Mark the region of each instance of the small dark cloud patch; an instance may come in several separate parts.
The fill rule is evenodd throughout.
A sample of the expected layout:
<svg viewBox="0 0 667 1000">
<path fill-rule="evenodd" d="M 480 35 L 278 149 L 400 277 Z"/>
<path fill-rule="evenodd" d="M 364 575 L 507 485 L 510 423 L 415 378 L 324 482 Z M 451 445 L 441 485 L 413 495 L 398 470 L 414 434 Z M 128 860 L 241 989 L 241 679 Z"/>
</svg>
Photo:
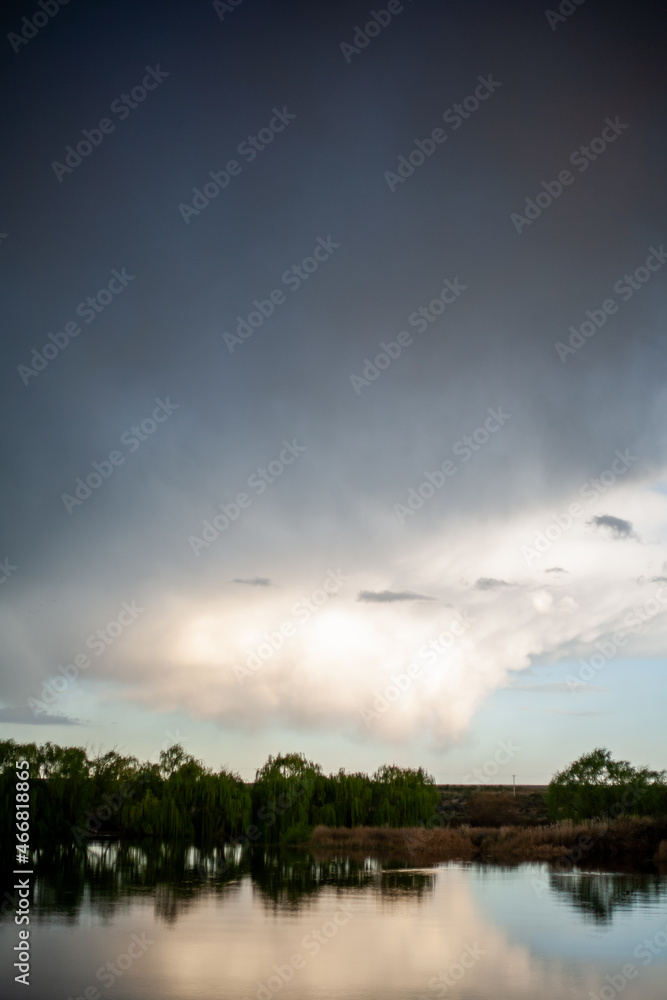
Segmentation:
<svg viewBox="0 0 667 1000">
<path fill-rule="evenodd" d="M 46 713 L 35 714 L 28 708 L 6 707 L 0 709 L 0 723 L 35 725 L 82 725 L 81 720 L 67 716 L 57 715 L 53 715 Z"/>
<path fill-rule="evenodd" d="M 434 600 L 434 598 L 409 591 L 397 592 L 386 590 L 380 592 L 366 591 L 360 591 L 357 597 L 357 601 L 372 603 L 386 603 L 403 601 Z"/>
<path fill-rule="evenodd" d="M 236 578 L 232 581 L 237 584 L 242 584 L 252 586 L 270 587 L 274 585 L 269 578 L 254 577 L 247 579 Z"/>
<path fill-rule="evenodd" d="M 612 538 L 620 540 L 624 539 L 637 537 L 635 533 L 631 522 L 621 518 L 605 514 L 594 517 L 588 524 L 598 528 L 607 529 Z"/>
<path fill-rule="evenodd" d="M 667 583 L 667 576 L 658 576 L 651 578 L 651 582 L 656 582 Z"/>
<path fill-rule="evenodd" d="M 507 581 L 491 578 L 478 578 L 474 585 L 476 589 L 484 591 L 494 590 L 499 588 L 512 586 Z"/>
<path fill-rule="evenodd" d="M 560 567 L 550 567 L 545 570 L 545 572 L 550 573 L 568 573 L 568 571 Z"/>
</svg>

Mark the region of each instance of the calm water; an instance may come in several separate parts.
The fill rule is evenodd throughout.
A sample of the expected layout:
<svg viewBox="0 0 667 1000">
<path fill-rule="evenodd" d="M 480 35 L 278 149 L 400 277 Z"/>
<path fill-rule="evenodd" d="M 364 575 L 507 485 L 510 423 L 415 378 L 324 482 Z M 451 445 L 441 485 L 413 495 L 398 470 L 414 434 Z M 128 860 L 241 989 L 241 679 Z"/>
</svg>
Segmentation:
<svg viewBox="0 0 667 1000">
<path fill-rule="evenodd" d="M 394 861 L 363 859 L 318 860 L 303 852 L 255 850 L 251 856 L 235 855 L 221 873 L 221 857 L 156 845 L 91 844 L 85 855 L 42 857 L 30 923 L 32 962 L 30 988 L 14 984 L 10 954 L 19 932 L 10 916 L 0 923 L 0 996 L 46 1000 L 131 998 L 135 1000 L 242 1000 L 335 998 L 339 1000 L 450 998 L 464 1000 L 559 1000 L 563 998 L 663 1000 L 667 997 L 667 877 L 656 874 L 555 873 L 545 865 L 523 865 L 515 868 L 459 863 L 412 871 Z"/>
</svg>

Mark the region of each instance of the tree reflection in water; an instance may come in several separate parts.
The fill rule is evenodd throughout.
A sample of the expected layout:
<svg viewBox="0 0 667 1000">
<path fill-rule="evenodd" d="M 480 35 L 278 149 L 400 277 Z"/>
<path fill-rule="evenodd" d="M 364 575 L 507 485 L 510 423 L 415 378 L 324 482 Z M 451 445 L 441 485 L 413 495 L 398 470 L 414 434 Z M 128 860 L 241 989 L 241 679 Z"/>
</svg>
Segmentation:
<svg viewBox="0 0 667 1000">
<path fill-rule="evenodd" d="M 640 903 L 645 905 L 664 899 L 667 894 L 665 880 L 656 873 L 631 874 L 627 873 L 610 875 L 586 872 L 568 875 L 552 874 L 549 880 L 550 887 L 554 893 L 566 897 L 573 907 L 588 914 L 600 925 L 610 924 L 616 911 L 629 911 Z"/>
<path fill-rule="evenodd" d="M 417 901 L 434 890 L 436 870 L 410 870 L 408 861 L 354 856 L 327 857 L 296 849 L 255 846 L 243 851 L 238 847 L 199 847 L 149 840 L 137 842 L 98 839 L 81 848 L 57 846 L 39 851 L 35 859 L 33 918 L 39 921 L 55 914 L 72 925 L 78 921 L 82 908 L 87 905 L 103 923 L 112 922 L 140 896 L 153 900 L 157 919 L 172 924 L 204 896 L 237 894 L 247 879 L 265 908 L 273 912 L 295 912 L 314 904 L 319 893 L 325 889 L 363 890 L 373 886 L 389 902 L 409 896 Z M 666 881 L 655 873 L 618 874 L 590 873 L 557 874 L 545 867 L 543 874 L 553 892 L 600 923 L 610 923 L 615 910 L 630 910 L 635 904 L 653 902 L 667 895 Z M 13 919 L 13 908 L 4 907 L 1 919 Z M 494 866 L 474 864 L 474 869 L 489 870 Z M 6 857 L 5 870 L 11 870 L 10 857 Z"/>
</svg>

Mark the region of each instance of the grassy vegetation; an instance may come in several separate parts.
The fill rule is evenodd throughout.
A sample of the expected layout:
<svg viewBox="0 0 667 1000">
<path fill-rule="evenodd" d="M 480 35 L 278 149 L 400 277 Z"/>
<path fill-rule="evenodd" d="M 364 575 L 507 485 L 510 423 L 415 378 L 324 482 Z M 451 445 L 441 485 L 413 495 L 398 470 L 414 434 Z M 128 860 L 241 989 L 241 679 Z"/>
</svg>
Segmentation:
<svg viewBox="0 0 667 1000">
<path fill-rule="evenodd" d="M 316 827 L 309 842 L 310 848 L 323 857 L 338 853 L 370 852 L 410 859 L 417 866 L 448 860 L 481 860 L 510 863 L 521 861 L 561 861 L 563 869 L 595 863 L 649 862 L 667 860 L 667 819 L 626 818 L 608 821 L 595 820 L 578 823 L 563 821 L 546 826 L 530 827 L 447 827 L 439 829 L 411 828 L 397 829 L 362 827 L 352 829 Z"/>
<path fill-rule="evenodd" d="M 436 814 L 438 822 L 429 829 L 382 829 L 367 827 L 352 829 L 317 827 L 309 843 L 312 849 L 323 853 L 370 851 L 410 857 L 416 865 L 456 859 L 514 863 L 520 861 L 555 861 L 562 867 L 603 863 L 667 862 L 667 789 L 665 773 L 631 766 L 628 761 L 614 761 L 609 751 L 598 747 L 556 774 L 546 790 L 520 790 L 518 796 L 505 789 L 473 789 L 462 787 L 441 787 L 441 799 Z"/>
<path fill-rule="evenodd" d="M 515 794 L 504 786 L 496 786 L 480 788 L 468 786 L 442 785 L 438 787 L 440 794 L 440 801 L 437 807 L 437 815 L 450 826 L 459 826 L 463 825 L 497 827 L 509 825 L 536 826 L 545 824 L 550 820 L 546 800 L 546 787 L 537 789 L 518 786 Z"/>
</svg>

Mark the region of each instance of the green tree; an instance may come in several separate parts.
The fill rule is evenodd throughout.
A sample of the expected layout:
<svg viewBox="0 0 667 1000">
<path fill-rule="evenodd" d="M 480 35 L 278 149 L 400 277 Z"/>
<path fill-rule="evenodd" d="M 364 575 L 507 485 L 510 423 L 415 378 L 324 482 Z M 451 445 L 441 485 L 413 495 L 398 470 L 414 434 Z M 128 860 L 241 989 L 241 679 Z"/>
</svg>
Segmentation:
<svg viewBox="0 0 667 1000">
<path fill-rule="evenodd" d="M 256 779 L 252 792 L 253 816 L 264 840 L 275 841 L 295 841 L 307 839 L 312 825 L 313 804 L 323 799 L 326 781 L 320 766 L 309 760 L 300 752 L 274 756 L 270 755 L 265 763 L 256 773 Z"/>
<path fill-rule="evenodd" d="M 622 814 L 648 815 L 661 815 L 667 813 L 667 785 L 665 781 L 665 771 L 656 771 L 646 767 L 635 767 L 625 760 L 614 761 L 610 751 L 604 748 L 597 748 L 580 757 L 563 770 L 555 773 L 548 787 L 546 799 L 551 818 L 579 820 L 597 817 L 615 818 Z"/>
</svg>

